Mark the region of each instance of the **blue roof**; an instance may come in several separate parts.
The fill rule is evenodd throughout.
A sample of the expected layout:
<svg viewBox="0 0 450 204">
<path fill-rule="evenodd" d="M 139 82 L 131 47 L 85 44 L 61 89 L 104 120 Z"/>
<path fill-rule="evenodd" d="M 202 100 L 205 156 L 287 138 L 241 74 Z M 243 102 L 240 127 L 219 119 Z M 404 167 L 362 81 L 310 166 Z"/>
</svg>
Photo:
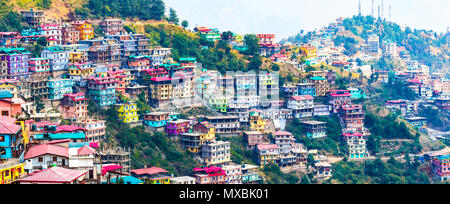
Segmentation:
<svg viewBox="0 0 450 204">
<path fill-rule="evenodd" d="M 85 139 L 86 137 L 85 133 L 48 133 L 49 137 L 48 139 L 53 140 L 71 139 Z M 34 136 L 34 139 L 39 140 L 47 140 L 44 136 L 43 134 L 38 134 Z"/>
<path fill-rule="evenodd" d="M 124 184 L 141 184 L 145 183 L 141 180 L 132 176 L 123 176 L 125 177 L 120 177 L 124 182 Z M 117 178 L 114 178 L 110 180 L 110 183 L 115 184 L 117 183 Z M 103 184 L 106 184 L 106 182 L 103 182 Z"/>
<path fill-rule="evenodd" d="M 0 90 L 0 98 L 12 98 L 13 96 L 9 91 L 5 90 Z"/>
</svg>

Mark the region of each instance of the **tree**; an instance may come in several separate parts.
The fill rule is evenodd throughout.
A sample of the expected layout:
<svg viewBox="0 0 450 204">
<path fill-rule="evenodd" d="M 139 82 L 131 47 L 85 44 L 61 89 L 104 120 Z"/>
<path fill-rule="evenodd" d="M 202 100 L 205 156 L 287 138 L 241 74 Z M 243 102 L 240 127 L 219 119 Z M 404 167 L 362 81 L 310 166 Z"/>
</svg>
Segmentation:
<svg viewBox="0 0 450 204">
<path fill-rule="evenodd" d="M 189 27 L 189 24 L 187 20 L 183 20 L 181 24 L 185 30 L 186 29 Z"/>
<path fill-rule="evenodd" d="M 253 70 L 257 71 L 259 70 L 261 65 L 262 65 L 262 60 L 260 56 L 258 55 L 256 55 L 252 57 L 248 66 L 248 70 Z"/>
<path fill-rule="evenodd" d="M 255 55 L 259 53 L 259 40 L 256 35 L 252 34 L 248 34 L 244 36 L 244 42 L 247 47 L 247 50 L 245 52 L 246 54 L 251 55 Z"/>
<path fill-rule="evenodd" d="M 173 8 L 170 8 L 169 11 L 169 21 L 175 24 L 176 25 L 178 25 L 179 21 L 179 19 L 176 12 Z"/>
</svg>

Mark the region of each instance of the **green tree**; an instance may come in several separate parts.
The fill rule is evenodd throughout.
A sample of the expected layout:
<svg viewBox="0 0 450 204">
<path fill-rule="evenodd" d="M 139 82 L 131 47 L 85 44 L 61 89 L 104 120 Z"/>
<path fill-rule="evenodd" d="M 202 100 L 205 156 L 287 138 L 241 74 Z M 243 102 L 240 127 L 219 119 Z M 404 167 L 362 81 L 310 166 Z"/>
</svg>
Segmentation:
<svg viewBox="0 0 450 204">
<path fill-rule="evenodd" d="M 181 24 L 185 30 L 186 29 L 189 27 L 189 24 L 187 20 L 183 20 Z"/>
<path fill-rule="evenodd" d="M 176 11 L 172 8 L 170 8 L 169 11 L 169 21 L 175 24 L 176 25 L 178 25 L 179 21 L 178 15 L 177 15 Z"/>
<path fill-rule="evenodd" d="M 244 36 L 244 42 L 247 47 L 247 50 L 245 52 L 246 54 L 251 55 L 257 55 L 259 52 L 259 40 L 256 35 L 252 34 L 248 34 Z"/>
</svg>

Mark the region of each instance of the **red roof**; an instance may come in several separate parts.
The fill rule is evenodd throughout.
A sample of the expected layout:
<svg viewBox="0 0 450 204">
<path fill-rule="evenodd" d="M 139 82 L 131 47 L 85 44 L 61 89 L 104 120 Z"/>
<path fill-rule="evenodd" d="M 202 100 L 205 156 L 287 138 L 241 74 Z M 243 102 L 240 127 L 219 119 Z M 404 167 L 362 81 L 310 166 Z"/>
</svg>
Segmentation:
<svg viewBox="0 0 450 204">
<path fill-rule="evenodd" d="M 67 94 L 63 95 L 66 96 L 70 97 L 73 101 L 77 101 L 88 100 L 88 99 L 84 97 L 82 98 L 76 99 L 76 97 L 85 96 L 85 93 L 79 92 L 81 93 L 73 94 Z"/>
<path fill-rule="evenodd" d="M 101 172 L 102 172 L 102 176 L 104 176 L 107 172 L 112 171 L 119 169 L 122 169 L 123 167 L 119 165 L 113 164 L 109 164 L 107 165 L 103 165 Z"/>
<path fill-rule="evenodd" d="M 131 172 L 136 174 L 139 175 L 147 174 L 150 175 L 161 173 L 167 173 L 169 172 L 161 168 L 157 167 L 150 167 L 152 168 L 141 169 L 131 170 Z"/>
<path fill-rule="evenodd" d="M 40 171 L 29 176 L 19 180 L 19 182 L 34 183 L 70 183 L 74 181 L 87 173 L 87 171 L 83 170 L 75 170 L 67 169 L 59 167 L 51 167 L 53 168 L 46 169 L 42 171 Z"/>
<path fill-rule="evenodd" d="M 274 133 L 275 136 L 286 135 L 292 135 L 292 133 L 285 131 L 278 131 Z"/>
<path fill-rule="evenodd" d="M 72 125 L 64 125 L 57 127 L 57 129 L 55 133 L 62 132 L 72 132 L 76 131 L 81 130 L 85 131 L 86 129 L 76 126 Z"/>
<path fill-rule="evenodd" d="M 314 98 L 312 96 L 308 95 L 302 95 L 298 96 L 294 96 L 289 99 L 292 99 L 297 101 L 306 100 L 313 100 Z"/>
<path fill-rule="evenodd" d="M 18 133 L 21 129 L 21 126 L 15 124 L 16 120 L 13 118 L 4 116 L 0 116 L 0 134 L 5 134 L 9 135 Z"/>
<path fill-rule="evenodd" d="M 86 145 L 78 149 L 77 153 L 79 154 L 77 155 L 83 156 L 87 155 L 91 155 L 95 154 L 95 150 L 92 148 Z"/>
<path fill-rule="evenodd" d="M 47 144 L 44 144 L 36 146 L 30 148 L 26 153 L 24 158 L 25 160 L 48 154 L 65 157 L 68 158 L 69 156 L 69 152 L 68 148 L 54 145 Z"/>
<path fill-rule="evenodd" d="M 261 145 L 257 145 L 257 149 L 260 150 L 275 149 L 277 149 L 278 148 L 276 144 L 259 144 Z"/>
<path fill-rule="evenodd" d="M 156 78 L 152 78 L 151 81 L 157 81 L 155 82 L 164 81 L 168 81 L 173 80 L 169 77 L 154 77 Z"/>
</svg>

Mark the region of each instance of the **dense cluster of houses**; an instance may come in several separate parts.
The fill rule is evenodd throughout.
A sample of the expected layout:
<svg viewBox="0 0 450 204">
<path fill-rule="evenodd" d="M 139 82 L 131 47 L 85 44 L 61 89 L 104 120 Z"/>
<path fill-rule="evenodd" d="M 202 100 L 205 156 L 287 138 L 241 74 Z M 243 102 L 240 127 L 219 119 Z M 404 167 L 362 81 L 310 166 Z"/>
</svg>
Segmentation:
<svg viewBox="0 0 450 204">
<path fill-rule="evenodd" d="M 321 155 L 315 150 L 307 150 L 285 127 L 288 120 L 299 119 L 306 137 L 319 140 L 327 137 L 326 122 L 313 120 L 317 116 L 338 115 L 343 131 L 342 140 L 348 147 L 348 158 L 361 159 L 368 157 L 366 142 L 369 132 L 364 126 L 364 107 L 353 102 L 367 97 L 363 89 L 335 90 L 336 71 L 309 71 L 301 83 L 280 85 L 278 73 L 265 71 L 228 73 L 224 74 L 202 67 L 195 58 L 181 58 L 176 61 L 171 58 L 171 48 L 154 47 L 145 35 L 128 33 L 123 29 L 124 23 L 121 19 L 105 19 L 95 24 L 89 21 L 55 22 L 47 23 L 42 11 L 29 10 L 21 12 L 30 28 L 20 33 L 0 31 L 0 183 L 74 183 L 221 184 L 262 183 L 260 169 L 270 163 L 276 164 L 284 172 L 308 169 L 308 157 L 312 155 L 315 163 L 313 171 L 318 179 L 331 179 L 331 165 L 326 156 Z M 134 126 L 144 126 L 148 132 L 165 132 L 167 136 L 194 156 L 203 166 L 192 170 L 192 175 L 178 177 L 159 167 L 132 169 L 130 149 L 106 147 L 103 143 L 107 136 L 105 120 L 88 115 L 89 101 L 102 108 L 111 108 L 117 113 L 117 122 Z M 276 43 L 274 34 L 258 34 L 261 55 L 280 63 L 289 63 L 304 71 L 306 66 L 324 63 L 351 70 L 350 57 L 344 55 L 342 48 L 334 46 L 331 40 L 331 32 L 341 29 L 339 18 L 336 23 L 318 33 L 312 42 L 300 45 Z M 429 74 L 424 66 L 417 67 L 413 62 L 407 60 L 409 72 L 395 72 L 395 78 L 406 83 L 422 97 L 428 99 L 436 98 L 435 103 L 440 109 L 448 109 L 448 81 L 437 74 Z M 245 149 L 255 152 L 257 164 L 235 164 L 231 159 L 231 143 L 217 137 L 243 137 Z M 381 53 L 377 36 L 372 36 L 362 45 L 365 51 L 359 54 L 369 58 L 379 57 L 380 53 L 396 55 L 396 46 L 388 43 Z M 398 109 L 403 115 L 411 116 L 417 112 L 417 102 L 398 100 L 385 103 L 390 110 Z M 185 118 L 179 113 L 180 107 L 203 106 L 213 114 Z M 198 27 L 193 30 L 206 40 L 214 42 L 222 38 L 218 30 L 205 27 Z M 37 58 L 23 46 L 45 38 L 47 45 Z M 246 50 L 242 36 L 233 34 L 230 44 L 234 49 Z M 138 101 L 143 99 L 149 102 L 151 110 L 144 113 L 138 109 Z M 409 117 L 410 122 L 418 127 L 423 125 L 423 118 Z M 101 38 L 94 38 L 94 27 L 100 28 L 105 35 Z M 386 82 L 384 72 L 380 70 L 376 72 L 379 79 Z M 371 69 L 360 68 L 363 74 L 372 74 Z"/>
</svg>

